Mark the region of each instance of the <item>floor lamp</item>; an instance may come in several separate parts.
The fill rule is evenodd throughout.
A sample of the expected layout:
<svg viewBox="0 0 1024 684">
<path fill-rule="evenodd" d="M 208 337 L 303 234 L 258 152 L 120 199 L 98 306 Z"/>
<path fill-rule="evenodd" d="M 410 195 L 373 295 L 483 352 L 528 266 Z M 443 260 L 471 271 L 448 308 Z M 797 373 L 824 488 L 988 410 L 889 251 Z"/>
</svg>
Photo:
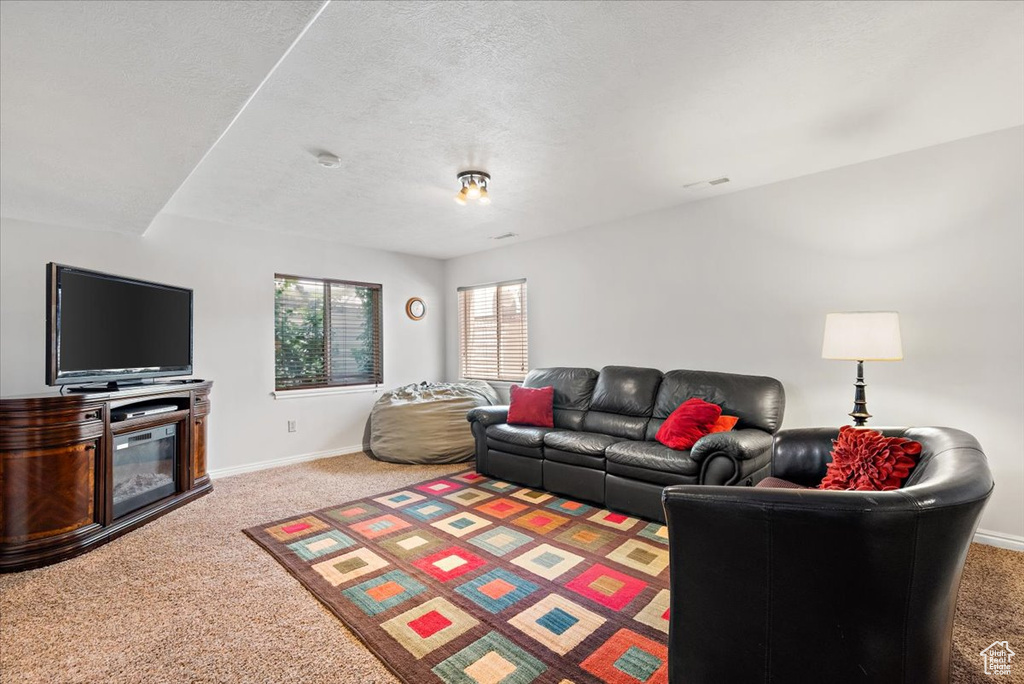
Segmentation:
<svg viewBox="0 0 1024 684">
<path fill-rule="evenodd" d="M 845 312 L 826 314 L 822 359 L 857 360 L 854 407 L 849 415 L 853 418 L 855 426 L 864 426 L 872 415 L 867 412 L 863 367 L 864 361 L 897 361 L 903 358 L 898 312 Z"/>
</svg>

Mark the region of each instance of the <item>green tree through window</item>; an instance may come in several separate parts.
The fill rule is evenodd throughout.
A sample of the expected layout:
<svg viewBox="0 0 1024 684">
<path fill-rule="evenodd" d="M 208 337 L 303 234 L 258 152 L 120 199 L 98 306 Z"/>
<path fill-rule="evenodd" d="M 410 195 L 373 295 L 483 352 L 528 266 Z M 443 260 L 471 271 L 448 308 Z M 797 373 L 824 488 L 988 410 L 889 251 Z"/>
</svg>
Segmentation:
<svg viewBox="0 0 1024 684">
<path fill-rule="evenodd" d="M 278 390 L 313 387 L 377 384 L 382 382 L 381 285 L 278 275 L 275 279 L 275 385 Z"/>
</svg>

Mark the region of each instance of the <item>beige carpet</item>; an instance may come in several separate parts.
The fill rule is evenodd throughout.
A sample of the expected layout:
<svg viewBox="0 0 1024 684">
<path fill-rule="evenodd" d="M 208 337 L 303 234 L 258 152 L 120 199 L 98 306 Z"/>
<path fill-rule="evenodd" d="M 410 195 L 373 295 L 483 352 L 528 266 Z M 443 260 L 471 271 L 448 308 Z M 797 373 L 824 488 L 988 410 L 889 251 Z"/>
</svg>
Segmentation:
<svg viewBox="0 0 1024 684">
<path fill-rule="evenodd" d="M 0 680 L 5 684 L 21 682 L 109 682 L 142 683 L 173 682 L 360 683 L 397 681 L 319 602 L 240 530 L 263 522 L 397 488 L 441 474 L 461 470 L 467 466 L 400 466 L 380 463 L 355 454 L 217 480 L 213 493 L 89 554 L 48 568 L 0 577 Z M 1018 653 L 1024 654 L 1024 554 L 976 545 L 972 548 L 958 606 L 953 681 L 959 683 L 992 681 L 981 673 L 979 651 L 995 640 L 1007 639 Z M 1024 673 L 1023 654 L 1018 672 Z"/>
</svg>

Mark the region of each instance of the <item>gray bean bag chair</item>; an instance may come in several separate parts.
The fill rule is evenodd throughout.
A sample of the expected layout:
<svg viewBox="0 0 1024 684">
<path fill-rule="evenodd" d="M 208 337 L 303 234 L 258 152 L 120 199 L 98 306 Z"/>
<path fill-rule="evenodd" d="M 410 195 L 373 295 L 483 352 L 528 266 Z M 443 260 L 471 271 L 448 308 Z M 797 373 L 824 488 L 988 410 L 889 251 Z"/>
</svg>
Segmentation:
<svg viewBox="0 0 1024 684">
<path fill-rule="evenodd" d="M 498 404 L 499 399 L 495 391 L 488 383 L 481 381 L 464 381 L 456 383 L 413 384 L 386 392 L 375 403 L 370 416 L 370 447 L 373 455 L 380 460 L 397 463 L 434 464 L 461 462 L 471 460 L 475 451 L 474 439 L 465 414 L 474 407 Z"/>
</svg>

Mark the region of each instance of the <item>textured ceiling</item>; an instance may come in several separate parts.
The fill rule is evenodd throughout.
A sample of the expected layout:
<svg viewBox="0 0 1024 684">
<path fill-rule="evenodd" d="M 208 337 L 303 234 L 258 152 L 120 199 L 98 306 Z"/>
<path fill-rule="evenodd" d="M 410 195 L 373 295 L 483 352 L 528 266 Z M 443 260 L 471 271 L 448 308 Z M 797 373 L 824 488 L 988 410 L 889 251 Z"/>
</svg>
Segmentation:
<svg viewBox="0 0 1024 684">
<path fill-rule="evenodd" d="M 1024 4 L 1017 2 L 915 2 L 439 3 L 334 3 L 328 6 L 233 127 L 170 202 L 166 211 L 260 229 L 318 236 L 347 243 L 445 258 L 506 244 L 488 238 L 511 230 L 528 239 L 1024 123 Z M 460 206 L 452 201 L 457 170 L 480 167 L 493 175 L 491 206 Z M 730 184 L 696 192 L 682 185 L 727 174 Z M 320 149 L 342 157 L 341 169 L 323 170 L 314 161 Z"/>
<path fill-rule="evenodd" d="M 3 214 L 135 231 L 170 197 L 163 211 L 255 229 L 314 236 L 352 244 L 445 258 L 498 246 L 490 237 L 511 231 L 524 240 L 1008 127 L 1024 124 L 1024 2 L 678 2 L 584 3 L 334 2 L 327 6 L 185 183 L 181 182 L 315 10 L 316 4 L 179 3 L 151 10 L 159 22 L 117 3 L 83 3 L 58 10 L 13 11 L 3 2 Z M 493 175 L 490 207 L 455 205 L 456 172 L 479 167 Z M 321 150 L 341 156 L 342 168 L 325 171 L 314 160 Z M 689 191 L 684 184 L 723 176 L 732 183 Z M 7 105 L 9 89 L 25 101 Z M 54 132 L 52 145 L 39 131 Z"/>
<path fill-rule="evenodd" d="M 47 223 L 141 234 L 211 146 L 320 7 L 319 2 L 23 2 L 4 0 L 0 5 L 0 215 Z"/>
</svg>

